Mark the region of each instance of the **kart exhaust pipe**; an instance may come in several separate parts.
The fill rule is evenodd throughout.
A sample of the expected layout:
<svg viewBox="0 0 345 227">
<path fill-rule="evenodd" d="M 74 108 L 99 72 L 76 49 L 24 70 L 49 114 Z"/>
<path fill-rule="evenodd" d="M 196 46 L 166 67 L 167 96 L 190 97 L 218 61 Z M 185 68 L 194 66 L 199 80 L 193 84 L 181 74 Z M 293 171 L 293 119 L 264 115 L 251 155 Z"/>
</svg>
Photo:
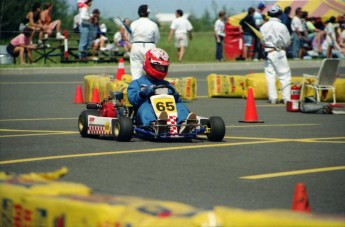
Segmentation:
<svg viewBox="0 0 345 227">
<path fill-rule="evenodd" d="M 96 103 L 88 103 L 87 105 L 87 109 L 99 109 L 100 107 L 100 105 Z"/>
</svg>

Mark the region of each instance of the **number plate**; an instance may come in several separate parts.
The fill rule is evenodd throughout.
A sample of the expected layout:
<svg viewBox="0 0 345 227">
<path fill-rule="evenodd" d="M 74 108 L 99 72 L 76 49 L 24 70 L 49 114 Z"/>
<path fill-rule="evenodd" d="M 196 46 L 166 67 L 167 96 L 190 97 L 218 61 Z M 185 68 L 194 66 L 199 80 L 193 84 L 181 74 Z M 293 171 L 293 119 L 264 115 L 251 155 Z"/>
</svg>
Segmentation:
<svg viewBox="0 0 345 227">
<path fill-rule="evenodd" d="M 161 112 L 163 111 L 167 112 L 169 116 L 177 116 L 177 112 L 175 100 L 173 96 L 171 95 L 153 95 L 155 96 L 151 96 L 150 98 L 152 105 L 152 106 L 157 117 L 158 117 Z"/>
</svg>

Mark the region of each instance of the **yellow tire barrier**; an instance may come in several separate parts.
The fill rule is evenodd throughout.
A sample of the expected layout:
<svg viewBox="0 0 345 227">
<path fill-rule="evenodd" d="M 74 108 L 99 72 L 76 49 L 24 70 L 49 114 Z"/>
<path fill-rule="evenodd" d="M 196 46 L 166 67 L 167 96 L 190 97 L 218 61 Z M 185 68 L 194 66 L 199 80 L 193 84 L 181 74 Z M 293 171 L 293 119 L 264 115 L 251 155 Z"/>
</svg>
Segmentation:
<svg viewBox="0 0 345 227">
<path fill-rule="evenodd" d="M 168 81 L 169 81 L 176 89 L 180 96 L 182 100 L 192 100 L 196 99 L 197 89 L 197 82 L 195 77 L 190 77 L 174 78 L 170 78 L 168 77 L 164 79 Z"/>
<path fill-rule="evenodd" d="M 243 93 L 245 78 L 244 76 L 236 75 L 225 75 L 211 74 L 207 76 L 208 90 L 208 96 L 211 97 L 242 97 Z"/>
<path fill-rule="evenodd" d="M 92 226 L 122 226 L 141 227 L 164 226 L 169 227 L 220 226 L 270 226 L 274 227 L 287 226 L 319 226 L 327 227 L 345 226 L 345 219 L 323 216 L 317 216 L 284 210 L 247 211 L 225 207 L 217 207 L 207 210 L 202 210 L 186 204 L 170 201 L 162 201 L 126 196 L 117 196 L 102 194 L 92 194 L 90 188 L 81 184 L 58 181 L 59 178 L 67 173 L 67 169 L 63 168 L 54 172 L 47 173 L 13 174 L 0 173 L 0 211 L 1 215 L 0 226 L 4 227 L 21 226 L 42 226 L 46 227 L 69 226 L 87 227 Z"/>
</svg>

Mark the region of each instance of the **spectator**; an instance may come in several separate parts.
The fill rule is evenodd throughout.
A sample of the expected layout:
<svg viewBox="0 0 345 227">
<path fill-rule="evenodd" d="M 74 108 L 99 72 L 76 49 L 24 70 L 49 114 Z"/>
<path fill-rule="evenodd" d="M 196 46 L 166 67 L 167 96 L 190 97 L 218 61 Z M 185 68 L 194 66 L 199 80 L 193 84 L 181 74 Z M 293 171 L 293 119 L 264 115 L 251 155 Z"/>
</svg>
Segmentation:
<svg viewBox="0 0 345 227">
<path fill-rule="evenodd" d="M 291 24 L 291 22 L 292 20 L 290 16 L 291 11 L 291 7 L 289 6 L 288 6 L 284 8 L 284 11 L 281 17 L 281 22 L 285 25 L 286 25 L 287 28 L 291 36 L 292 33 Z"/>
<path fill-rule="evenodd" d="M 341 23 L 340 24 L 340 31 L 339 40 L 339 44 L 341 48 L 345 48 L 345 22 Z"/>
<path fill-rule="evenodd" d="M 287 28 L 279 19 L 282 14 L 282 11 L 278 5 L 274 5 L 269 9 L 268 14 L 271 18 L 260 29 L 265 47 L 265 51 L 267 55 L 265 63 L 265 74 L 267 82 L 268 94 L 269 102 L 272 104 L 276 104 L 278 100 L 276 85 L 276 76 L 281 83 L 282 89 L 282 96 L 285 103 L 290 100 L 291 82 L 291 73 L 288 61 L 286 56 L 285 49 L 290 43 L 291 37 Z"/>
<path fill-rule="evenodd" d="M 263 24 L 265 22 L 263 16 L 263 11 L 265 8 L 265 4 L 262 2 L 261 1 L 258 5 L 257 9 L 254 13 L 253 17 L 255 22 L 256 28 L 258 30 L 260 30 L 260 28 Z M 261 41 L 260 40 L 257 36 L 254 36 L 254 61 L 258 61 L 259 59 L 263 58 Z"/>
<path fill-rule="evenodd" d="M 307 35 L 301 19 L 302 17 L 302 11 L 300 7 L 298 7 L 295 11 L 295 15 L 291 23 L 291 28 L 293 32 L 292 41 L 292 55 L 294 59 L 300 59 L 303 57 L 304 53 L 303 43 L 303 39 L 307 39 Z"/>
<path fill-rule="evenodd" d="M 75 15 L 73 19 L 73 27 L 74 33 L 79 33 L 80 31 L 79 32 L 80 20 L 80 15 L 79 13 Z"/>
<path fill-rule="evenodd" d="M 66 38 L 61 34 L 61 20 L 56 20 L 52 21 L 51 18 L 52 11 L 53 7 L 53 4 L 51 3 L 45 3 L 44 6 L 44 10 L 40 13 L 40 17 L 41 21 L 44 26 L 44 33 L 48 34 L 48 36 L 51 35 L 53 30 L 56 29 L 56 39 L 62 39 Z"/>
<path fill-rule="evenodd" d="M 192 39 L 192 30 L 193 28 L 189 20 L 183 17 L 183 12 L 181 9 L 177 9 L 179 10 L 176 10 L 176 17 L 172 22 L 170 27 L 170 31 L 168 39 L 169 43 L 171 39 L 173 34 L 175 33 L 175 47 L 177 48 L 178 54 L 178 61 L 181 62 L 183 58 L 185 50 L 188 46 L 188 41 L 187 32 L 191 41 Z"/>
<path fill-rule="evenodd" d="M 255 34 L 253 30 L 246 24 L 248 24 L 255 28 L 256 27 L 253 15 L 254 15 L 255 10 L 253 7 L 249 7 L 251 8 L 248 8 L 247 14 L 240 22 L 240 31 L 242 32 L 244 43 L 243 54 L 243 58 L 246 60 L 250 60 L 250 48 L 253 44 L 253 40 L 255 36 Z"/>
<path fill-rule="evenodd" d="M 131 82 L 128 87 L 128 99 L 129 101 L 137 111 L 137 124 L 149 126 L 153 122 L 155 122 L 157 118 L 150 102 L 150 96 L 155 95 L 154 86 L 159 85 L 163 85 L 172 86 L 169 82 L 163 79 L 167 76 L 169 64 L 169 57 L 167 53 L 163 50 L 158 48 L 152 48 L 146 54 L 143 68 L 145 71 L 147 73 L 138 79 Z M 176 91 L 174 92 L 169 89 L 169 93 L 173 95 L 175 99 L 176 103 L 177 113 L 177 124 L 180 124 L 186 121 L 196 120 L 196 115 L 193 113 L 189 113 L 189 111 L 185 104 L 182 101 L 179 95 Z M 161 124 L 167 124 L 168 116 L 167 112 L 164 111 L 163 110 L 158 118 L 161 122 Z M 181 127 L 180 132 L 181 133 L 185 132 L 186 128 Z M 159 131 L 161 134 L 160 130 L 164 128 L 160 127 Z"/>
<path fill-rule="evenodd" d="M 143 64 L 145 59 L 145 55 L 148 50 L 152 48 L 155 48 L 157 43 L 159 42 L 160 36 L 159 30 L 157 24 L 152 21 L 148 18 L 150 11 L 147 5 L 141 5 L 138 9 L 138 14 L 140 18 L 132 22 L 130 27 L 131 33 L 132 31 L 131 37 L 131 41 L 132 45 L 130 55 L 130 67 L 132 78 L 132 80 L 138 79 L 143 73 Z"/>
<path fill-rule="evenodd" d="M 106 25 L 104 23 L 99 26 L 97 26 L 97 32 L 96 39 L 93 40 L 92 53 L 92 60 L 96 61 L 99 60 L 96 56 L 97 50 L 103 51 L 107 50 L 105 47 L 105 43 L 108 39 L 106 35 L 107 29 Z"/>
<path fill-rule="evenodd" d="M 315 27 L 315 23 L 316 21 L 314 17 L 307 17 L 306 20 L 306 25 L 308 34 L 308 38 L 311 42 L 312 41 L 318 32 L 323 32 L 324 34 L 324 31 L 319 29 Z"/>
<path fill-rule="evenodd" d="M 17 36 L 11 40 L 7 47 L 7 51 L 11 56 L 15 57 L 19 56 L 19 57 L 21 64 L 26 64 L 25 60 L 24 59 L 24 54 L 26 53 L 29 60 L 31 64 L 33 64 L 32 53 L 32 49 L 36 49 L 36 45 L 31 44 L 31 37 L 34 30 L 33 29 L 29 27 L 25 27 L 22 32 L 22 33 Z"/>
<path fill-rule="evenodd" d="M 82 61 L 86 61 L 87 59 L 87 51 L 89 47 L 90 43 L 90 38 L 91 34 L 90 33 L 91 29 L 91 25 L 90 21 L 91 17 L 89 11 L 90 11 L 90 7 L 92 3 L 92 0 L 85 0 L 85 4 L 80 8 L 79 7 L 80 19 L 80 23 L 79 21 L 80 27 L 80 31 L 79 48 L 78 46 L 79 54 L 79 60 Z"/>
<path fill-rule="evenodd" d="M 39 32 L 39 41 L 42 40 L 43 36 L 43 35 L 42 31 L 44 27 L 40 19 L 41 5 L 39 2 L 35 2 L 32 7 L 32 10 L 26 14 L 25 18 L 23 20 L 20 24 L 19 29 L 19 31 L 23 31 L 25 27 L 28 27 L 32 29 L 33 30 L 31 40 L 32 41 L 34 33 L 37 32 Z"/>
<path fill-rule="evenodd" d="M 127 57 L 129 56 L 129 52 L 131 47 L 131 44 L 128 38 L 128 33 L 125 27 L 126 26 L 121 26 L 117 32 L 115 33 L 114 38 L 114 43 L 116 47 L 123 47 L 125 51 L 124 56 Z M 130 26 L 130 22 L 128 18 L 126 18 L 122 21 L 129 27 Z"/>
<path fill-rule="evenodd" d="M 325 29 L 326 34 L 326 38 L 322 45 L 323 54 L 325 54 L 327 58 L 332 58 L 333 54 L 336 53 L 337 57 L 343 58 L 344 56 L 342 53 L 343 50 L 342 50 L 337 41 L 337 37 L 335 27 L 336 18 L 333 15 L 328 21 L 326 26 Z M 327 51 L 326 49 L 327 46 Z M 340 54 L 337 53 L 339 52 Z M 326 50 L 326 54 L 325 52 Z"/>
<path fill-rule="evenodd" d="M 214 29 L 216 41 L 216 60 L 219 61 L 223 61 L 223 43 L 225 35 L 224 29 L 225 25 L 224 21 L 225 17 L 225 11 L 220 11 L 218 14 L 218 18 L 215 23 L 214 25 Z"/>
</svg>

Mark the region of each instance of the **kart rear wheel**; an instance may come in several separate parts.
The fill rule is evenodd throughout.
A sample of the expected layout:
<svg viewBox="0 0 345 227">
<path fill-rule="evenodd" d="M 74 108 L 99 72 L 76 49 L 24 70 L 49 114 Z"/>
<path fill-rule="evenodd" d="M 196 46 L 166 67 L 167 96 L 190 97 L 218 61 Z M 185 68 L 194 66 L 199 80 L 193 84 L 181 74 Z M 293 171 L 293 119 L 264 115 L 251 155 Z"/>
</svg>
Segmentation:
<svg viewBox="0 0 345 227">
<path fill-rule="evenodd" d="M 88 126 L 88 116 L 91 115 L 99 116 L 99 112 L 96 110 L 84 110 L 80 115 L 78 119 L 78 128 L 80 133 L 82 137 L 97 137 L 94 135 L 87 134 Z"/>
<path fill-rule="evenodd" d="M 119 141 L 126 142 L 130 141 L 133 135 L 133 125 L 132 120 L 127 117 L 120 116 L 117 120 L 113 120 L 113 124 L 112 122 L 113 128 L 113 134 L 116 138 Z"/>
<path fill-rule="evenodd" d="M 217 116 L 214 116 L 209 118 L 208 124 L 207 124 L 210 129 L 210 131 L 207 135 L 208 140 L 211 141 L 217 142 L 222 141 L 225 135 L 225 124 L 222 118 Z"/>
</svg>

